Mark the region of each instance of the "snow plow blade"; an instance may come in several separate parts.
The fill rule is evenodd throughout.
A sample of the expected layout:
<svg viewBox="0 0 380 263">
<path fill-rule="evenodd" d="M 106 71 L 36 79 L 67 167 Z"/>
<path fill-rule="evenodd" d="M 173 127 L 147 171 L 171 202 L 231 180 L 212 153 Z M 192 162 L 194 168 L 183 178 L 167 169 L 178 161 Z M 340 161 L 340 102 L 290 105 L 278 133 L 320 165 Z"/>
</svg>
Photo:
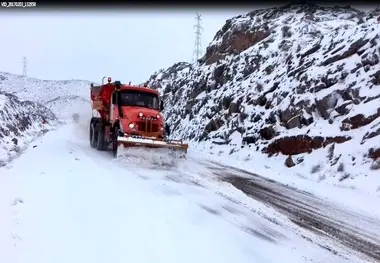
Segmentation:
<svg viewBox="0 0 380 263">
<path fill-rule="evenodd" d="M 160 140 L 154 137 L 131 137 L 133 136 L 123 137 L 120 136 L 117 138 L 118 146 L 122 145 L 126 148 L 131 147 L 137 147 L 158 148 L 165 148 L 170 149 L 176 151 L 181 151 L 185 153 L 187 153 L 188 145 L 181 140 Z"/>
</svg>

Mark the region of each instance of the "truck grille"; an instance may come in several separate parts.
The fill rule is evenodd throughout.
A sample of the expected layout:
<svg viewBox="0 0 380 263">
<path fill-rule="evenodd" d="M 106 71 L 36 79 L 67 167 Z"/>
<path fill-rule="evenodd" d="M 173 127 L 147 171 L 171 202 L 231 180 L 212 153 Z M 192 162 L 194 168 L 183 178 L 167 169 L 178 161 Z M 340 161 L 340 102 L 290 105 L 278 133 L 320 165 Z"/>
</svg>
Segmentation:
<svg viewBox="0 0 380 263">
<path fill-rule="evenodd" d="M 138 131 L 150 133 L 151 132 L 157 132 L 159 131 L 159 127 L 158 124 L 154 124 L 152 120 L 144 120 L 146 121 L 141 121 L 137 122 L 138 130 Z"/>
</svg>

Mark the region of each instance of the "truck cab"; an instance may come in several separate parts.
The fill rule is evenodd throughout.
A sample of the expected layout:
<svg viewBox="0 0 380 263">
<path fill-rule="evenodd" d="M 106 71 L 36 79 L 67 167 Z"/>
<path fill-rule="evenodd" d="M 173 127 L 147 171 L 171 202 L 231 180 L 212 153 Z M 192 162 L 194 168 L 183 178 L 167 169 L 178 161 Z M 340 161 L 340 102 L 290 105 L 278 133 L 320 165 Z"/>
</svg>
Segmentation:
<svg viewBox="0 0 380 263">
<path fill-rule="evenodd" d="M 109 146 L 112 146 L 113 155 L 117 156 L 117 149 L 120 144 L 126 147 L 141 147 L 139 146 L 154 148 L 163 147 L 173 149 L 179 149 L 186 152 L 188 145 L 179 140 L 168 140 L 167 136 L 169 135 L 170 131 L 168 126 L 164 121 L 161 111 L 163 110 L 163 101 L 161 101 L 157 90 L 151 89 L 146 86 L 138 86 L 122 84 L 118 81 L 111 82 L 111 78 L 108 78 L 108 83 L 97 86 L 91 85 L 91 89 L 92 110 L 96 110 L 100 116 L 97 117 L 93 116 L 90 121 L 89 134 L 90 143 L 91 147 L 101 151 L 108 150 Z"/>
<path fill-rule="evenodd" d="M 138 136 L 163 138 L 165 133 L 164 121 L 160 111 L 163 111 L 163 103 L 160 101 L 158 91 L 144 87 L 125 85 L 120 85 L 120 87 L 114 90 L 112 94 L 110 114 L 110 120 L 113 125 L 118 125 L 121 132 L 129 135 Z"/>
</svg>

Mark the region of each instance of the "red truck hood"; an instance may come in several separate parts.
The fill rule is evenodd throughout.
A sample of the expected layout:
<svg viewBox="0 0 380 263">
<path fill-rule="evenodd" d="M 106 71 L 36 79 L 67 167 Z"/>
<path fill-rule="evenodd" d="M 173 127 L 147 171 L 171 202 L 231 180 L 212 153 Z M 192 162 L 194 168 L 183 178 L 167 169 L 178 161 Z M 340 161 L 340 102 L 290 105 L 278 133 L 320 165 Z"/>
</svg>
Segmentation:
<svg viewBox="0 0 380 263">
<path fill-rule="evenodd" d="M 126 118 L 134 120 L 139 119 L 139 115 L 140 111 L 142 113 L 144 117 L 151 118 L 155 117 L 154 118 L 159 114 L 161 119 L 162 117 L 158 110 L 155 110 L 143 107 L 135 107 L 123 106 L 122 109 L 122 113 L 123 111 L 124 118 Z"/>
</svg>

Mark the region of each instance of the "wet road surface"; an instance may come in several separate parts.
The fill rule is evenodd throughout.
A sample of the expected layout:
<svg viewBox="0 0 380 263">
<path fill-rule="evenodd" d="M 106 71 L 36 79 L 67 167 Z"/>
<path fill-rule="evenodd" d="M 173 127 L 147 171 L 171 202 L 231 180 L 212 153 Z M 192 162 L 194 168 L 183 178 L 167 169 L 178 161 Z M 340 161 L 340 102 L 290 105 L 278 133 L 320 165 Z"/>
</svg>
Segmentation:
<svg viewBox="0 0 380 263">
<path fill-rule="evenodd" d="M 379 219 L 373 218 L 350 211 L 345 210 L 338 205 L 308 193 L 243 170 L 211 162 L 206 162 L 205 165 L 221 180 L 229 183 L 250 197 L 255 199 L 272 207 L 276 210 L 285 215 L 293 222 L 303 228 L 332 239 L 353 250 L 363 254 L 373 262 L 380 262 L 380 224 Z"/>
</svg>

